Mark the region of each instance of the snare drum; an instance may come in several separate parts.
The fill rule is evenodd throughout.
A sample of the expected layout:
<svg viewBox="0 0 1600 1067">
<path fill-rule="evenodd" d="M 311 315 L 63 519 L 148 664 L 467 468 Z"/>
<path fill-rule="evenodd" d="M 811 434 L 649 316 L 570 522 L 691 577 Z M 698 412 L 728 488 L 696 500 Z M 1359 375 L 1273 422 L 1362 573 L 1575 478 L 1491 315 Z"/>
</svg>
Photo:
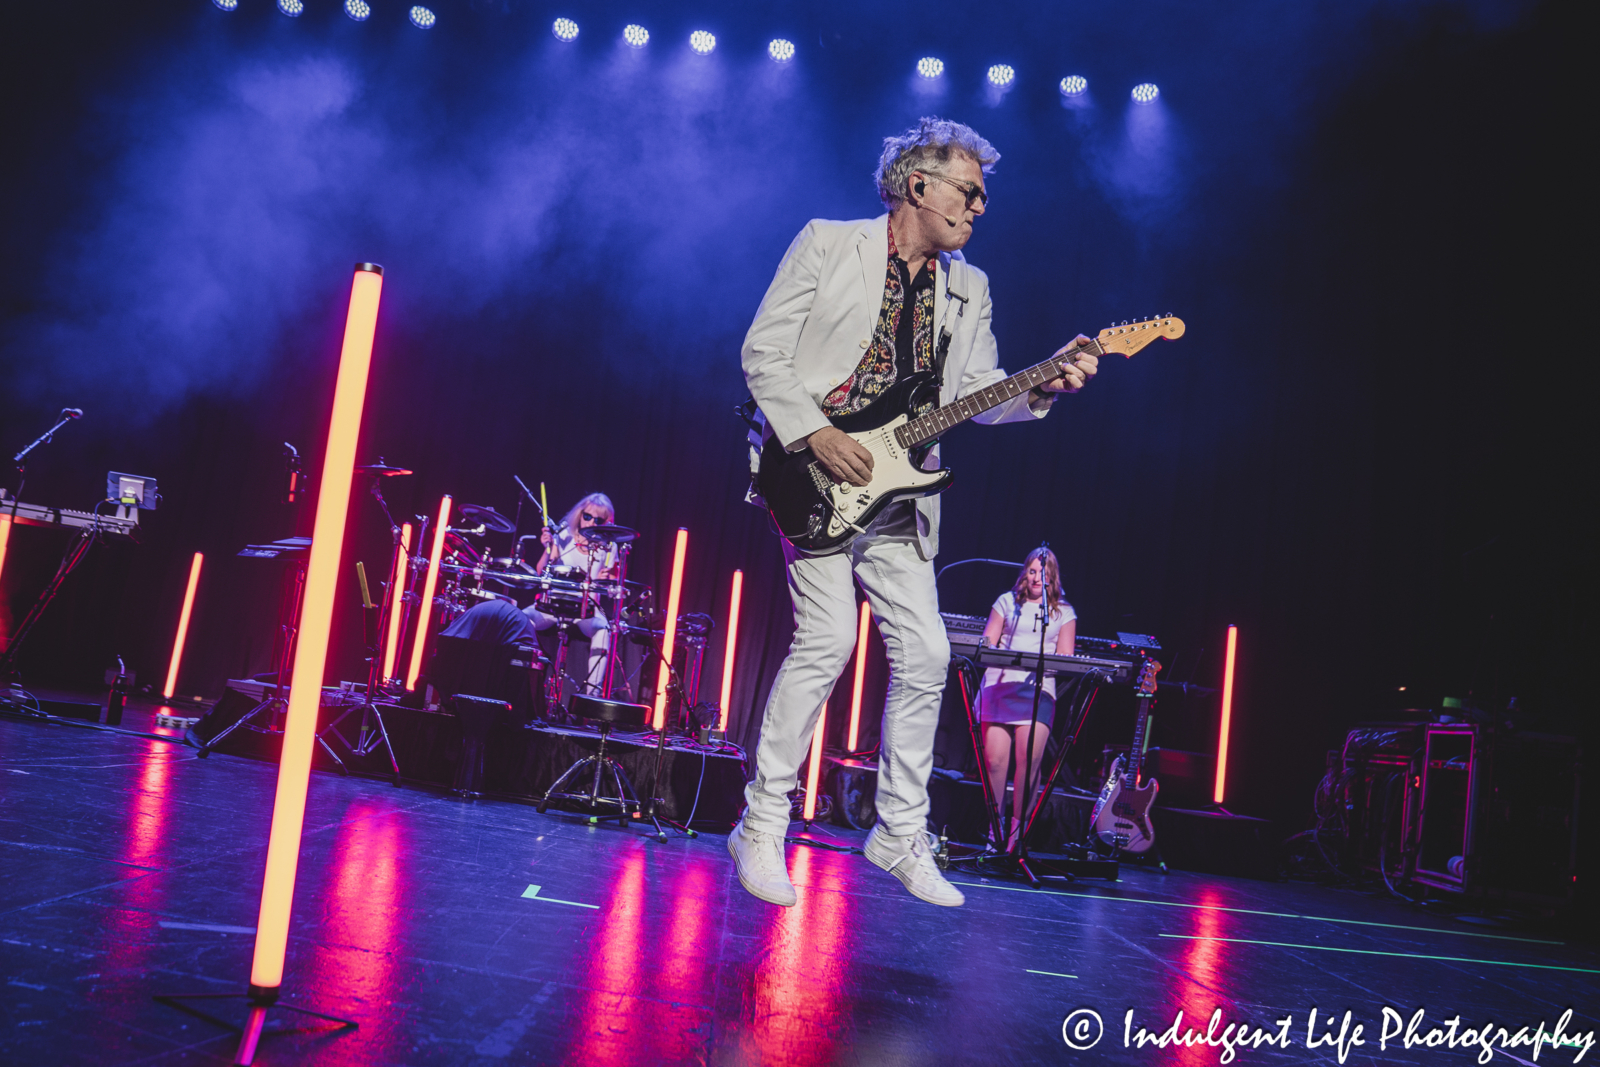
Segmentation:
<svg viewBox="0 0 1600 1067">
<path fill-rule="evenodd" d="M 575 567 L 556 565 L 547 568 L 546 573 L 539 578 L 536 585 L 535 606 L 546 615 L 562 618 L 580 618 L 584 614 L 585 586 L 582 571 Z"/>
</svg>

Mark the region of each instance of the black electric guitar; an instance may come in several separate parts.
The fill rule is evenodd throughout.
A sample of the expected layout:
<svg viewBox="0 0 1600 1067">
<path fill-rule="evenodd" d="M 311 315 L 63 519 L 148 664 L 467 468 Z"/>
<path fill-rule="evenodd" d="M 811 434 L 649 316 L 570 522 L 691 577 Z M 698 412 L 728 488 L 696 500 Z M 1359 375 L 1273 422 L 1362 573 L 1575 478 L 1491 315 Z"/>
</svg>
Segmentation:
<svg viewBox="0 0 1600 1067">
<path fill-rule="evenodd" d="M 873 455 L 874 464 L 869 485 L 858 487 L 834 481 L 809 448 L 788 452 L 772 437 L 763 448 L 756 484 L 780 533 L 803 553 L 825 553 L 837 549 L 860 535 L 882 510 L 897 500 L 922 497 L 943 491 L 954 477 L 948 469 L 927 470 L 922 467 L 928 451 L 945 431 L 1057 377 L 1083 353 L 1099 356 L 1114 352 L 1130 357 L 1157 338 L 1176 339 L 1186 330 L 1182 320 L 1166 316 L 1107 328 L 1097 338 L 944 406 L 936 406 L 940 385 L 932 372 L 921 372 L 899 381 L 862 411 L 829 419 Z"/>
<path fill-rule="evenodd" d="M 1136 687 L 1137 721 L 1130 754 L 1117 758 L 1091 814 L 1091 835 L 1103 845 L 1133 854 L 1140 854 L 1149 850 L 1154 843 L 1154 831 L 1147 815 L 1158 794 L 1159 787 L 1154 778 L 1140 782 L 1144 754 L 1146 727 L 1156 691 L 1156 675 L 1161 669 L 1161 663 L 1148 659 L 1143 662 Z"/>
</svg>

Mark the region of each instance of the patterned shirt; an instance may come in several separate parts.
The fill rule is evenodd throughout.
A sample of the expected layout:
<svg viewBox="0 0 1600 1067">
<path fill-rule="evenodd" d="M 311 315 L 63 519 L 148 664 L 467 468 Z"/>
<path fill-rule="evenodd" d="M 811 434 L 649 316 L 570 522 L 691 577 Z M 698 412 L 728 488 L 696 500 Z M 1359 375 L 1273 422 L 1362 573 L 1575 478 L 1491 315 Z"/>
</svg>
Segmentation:
<svg viewBox="0 0 1600 1067">
<path fill-rule="evenodd" d="M 828 416 L 848 415 L 864 409 L 895 384 L 901 376 L 934 368 L 933 333 L 936 257 L 931 257 L 913 280 L 909 266 L 899 255 L 891 225 L 888 234 L 888 260 L 884 296 L 876 328 L 867 351 L 853 373 L 823 399 L 822 410 Z M 911 297 L 911 314 L 905 314 L 908 291 Z"/>
</svg>

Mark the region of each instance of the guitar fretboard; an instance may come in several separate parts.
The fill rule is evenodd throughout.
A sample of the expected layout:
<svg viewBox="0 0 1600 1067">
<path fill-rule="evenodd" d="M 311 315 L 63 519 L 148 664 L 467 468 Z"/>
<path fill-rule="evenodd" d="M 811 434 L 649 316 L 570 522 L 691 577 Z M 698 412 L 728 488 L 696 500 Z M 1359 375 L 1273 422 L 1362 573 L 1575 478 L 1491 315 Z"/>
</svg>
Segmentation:
<svg viewBox="0 0 1600 1067">
<path fill-rule="evenodd" d="M 1062 375 L 1064 368 L 1074 362 L 1079 354 L 1087 353 L 1097 357 L 1105 354 L 1098 341 L 1092 341 L 1061 356 L 1052 358 L 911 420 L 895 431 L 897 442 L 906 450 L 919 447 L 939 437 L 952 428 Z"/>
</svg>

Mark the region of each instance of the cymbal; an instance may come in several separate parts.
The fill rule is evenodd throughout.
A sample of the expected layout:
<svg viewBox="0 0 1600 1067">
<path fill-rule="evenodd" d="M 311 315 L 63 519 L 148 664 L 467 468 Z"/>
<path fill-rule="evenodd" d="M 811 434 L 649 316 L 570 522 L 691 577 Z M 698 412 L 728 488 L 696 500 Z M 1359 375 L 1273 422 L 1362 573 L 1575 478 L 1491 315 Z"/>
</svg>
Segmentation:
<svg viewBox="0 0 1600 1067">
<path fill-rule="evenodd" d="M 606 542 L 626 543 L 634 541 L 640 536 L 638 531 L 618 525 L 608 524 L 584 528 L 578 531 L 585 539 Z"/>
<path fill-rule="evenodd" d="M 380 456 L 376 464 L 354 467 L 355 472 L 377 477 L 406 476 L 414 473 L 410 470 L 392 466 L 387 464 L 384 458 Z"/>
<path fill-rule="evenodd" d="M 472 505 L 463 505 L 459 513 L 463 519 L 483 525 L 489 532 L 511 533 L 515 531 L 514 523 L 491 507 Z"/>
</svg>

